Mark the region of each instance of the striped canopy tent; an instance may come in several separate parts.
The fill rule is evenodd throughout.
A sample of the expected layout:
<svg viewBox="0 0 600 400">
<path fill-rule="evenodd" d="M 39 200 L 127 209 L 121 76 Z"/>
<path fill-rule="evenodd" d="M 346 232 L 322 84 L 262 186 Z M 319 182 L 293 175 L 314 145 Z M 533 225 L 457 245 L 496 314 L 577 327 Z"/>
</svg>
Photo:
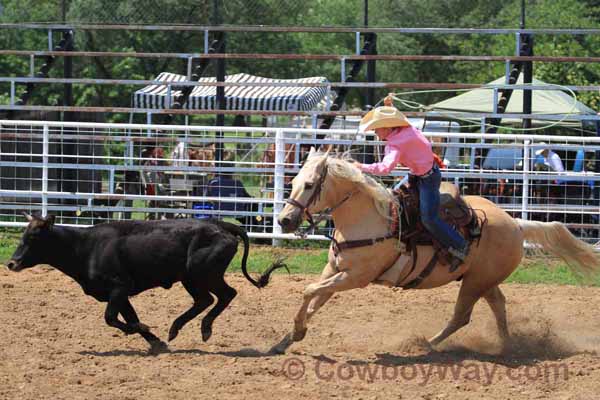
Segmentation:
<svg viewBox="0 0 600 400">
<path fill-rule="evenodd" d="M 327 79 L 323 77 L 312 77 L 297 79 L 272 79 L 242 73 L 225 76 L 225 82 L 236 83 L 278 83 L 274 86 L 225 86 L 226 110 L 286 111 L 308 111 L 316 108 L 327 94 L 327 88 L 323 86 L 309 86 L 305 87 L 280 85 L 286 83 L 294 84 L 301 83 L 328 83 Z M 170 94 L 168 85 L 149 85 L 135 92 L 133 98 L 133 108 L 160 109 L 172 108 L 174 100 L 181 92 L 180 88 L 172 84 Z M 215 109 L 216 99 L 216 86 L 195 86 L 183 108 L 208 110 Z M 186 76 L 165 72 L 161 72 L 155 80 L 165 82 L 180 82 L 188 80 Z M 216 82 L 216 77 L 199 78 L 199 82 Z"/>
</svg>

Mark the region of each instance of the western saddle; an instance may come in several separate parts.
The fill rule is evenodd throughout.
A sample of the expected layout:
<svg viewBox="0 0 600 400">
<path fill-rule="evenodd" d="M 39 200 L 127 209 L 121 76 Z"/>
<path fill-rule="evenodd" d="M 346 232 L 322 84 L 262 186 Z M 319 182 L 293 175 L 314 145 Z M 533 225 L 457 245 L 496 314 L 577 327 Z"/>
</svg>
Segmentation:
<svg viewBox="0 0 600 400">
<path fill-rule="evenodd" d="M 414 179 L 409 179 L 408 185 L 403 185 L 394 192 L 400 206 L 398 227 L 394 227 L 396 233 L 407 248 L 413 255 L 413 269 L 417 259 L 417 245 L 432 245 L 435 250 L 434 257 L 430 262 L 432 270 L 437 261 L 444 265 L 451 264 L 452 256 L 445 247 L 425 229 L 421 222 L 419 207 L 418 181 Z M 465 239 L 471 242 L 481 236 L 481 229 L 485 222 L 485 217 L 481 221 L 476 212 L 466 204 L 460 194 L 457 186 L 447 182 L 443 182 L 440 188 L 440 203 L 439 214 L 440 218 L 462 234 Z"/>
</svg>

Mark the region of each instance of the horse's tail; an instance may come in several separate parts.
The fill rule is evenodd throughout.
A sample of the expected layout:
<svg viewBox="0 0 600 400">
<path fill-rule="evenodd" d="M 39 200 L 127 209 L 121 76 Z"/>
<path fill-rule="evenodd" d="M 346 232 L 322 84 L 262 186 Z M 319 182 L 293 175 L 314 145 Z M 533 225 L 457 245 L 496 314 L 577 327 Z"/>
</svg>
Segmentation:
<svg viewBox="0 0 600 400">
<path fill-rule="evenodd" d="M 562 258 L 567 264 L 571 270 L 581 275 L 590 276 L 600 272 L 600 259 L 595 252 L 594 247 L 578 239 L 560 222 L 548 222 L 530 221 L 515 219 L 524 234 L 524 238 L 527 242 L 539 245 L 544 250 L 555 256 Z"/>
<path fill-rule="evenodd" d="M 254 280 L 249 274 L 247 270 L 247 261 L 249 253 L 249 239 L 247 233 L 243 228 L 236 224 L 225 222 L 220 222 L 225 229 L 234 235 L 240 237 L 244 243 L 244 252 L 242 258 L 241 266 L 242 272 L 246 279 L 256 287 L 261 289 L 269 284 L 270 276 L 276 269 L 283 268 L 289 270 L 286 264 L 283 263 L 283 259 L 277 259 L 258 279 L 258 281 Z"/>
</svg>

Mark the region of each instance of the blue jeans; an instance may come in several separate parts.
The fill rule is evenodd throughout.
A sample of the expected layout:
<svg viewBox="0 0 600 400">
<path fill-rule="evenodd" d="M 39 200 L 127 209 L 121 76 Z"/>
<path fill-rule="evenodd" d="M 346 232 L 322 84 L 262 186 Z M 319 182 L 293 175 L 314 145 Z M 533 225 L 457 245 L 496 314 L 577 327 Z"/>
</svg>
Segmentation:
<svg viewBox="0 0 600 400">
<path fill-rule="evenodd" d="M 435 165 L 430 175 L 426 177 L 418 176 L 419 184 L 418 188 L 419 194 L 421 220 L 426 229 L 438 240 L 446 247 L 451 247 L 457 250 L 461 250 L 466 246 L 466 240 L 449 225 L 440 219 L 438 214 L 440 202 L 440 195 L 439 190 L 441 182 L 441 174 L 438 166 Z"/>
</svg>

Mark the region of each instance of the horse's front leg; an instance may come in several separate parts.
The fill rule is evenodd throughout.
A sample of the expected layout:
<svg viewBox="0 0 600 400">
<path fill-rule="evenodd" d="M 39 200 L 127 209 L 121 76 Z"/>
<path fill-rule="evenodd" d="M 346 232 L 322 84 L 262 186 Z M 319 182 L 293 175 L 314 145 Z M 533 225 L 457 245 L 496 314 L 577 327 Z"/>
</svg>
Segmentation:
<svg viewBox="0 0 600 400">
<path fill-rule="evenodd" d="M 306 312 L 305 326 L 314 314 L 333 296 L 333 292 L 329 292 L 327 293 L 322 293 L 313 297 L 309 302 Z M 337 274 L 338 270 L 334 267 L 335 263 L 335 259 L 333 255 L 334 254 L 330 254 L 330 260 L 322 272 L 320 277 L 320 281 L 323 281 Z"/>
<path fill-rule="evenodd" d="M 295 341 L 301 341 L 305 336 L 307 328 L 307 317 L 309 305 L 310 305 L 312 300 L 322 296 L 329 296 L 338 291 L 351 289 L 356 287 L 348 272 L 339 272 L 331 277 L 316 283 L 308 285 L 305 289 L 303 297 L 303 302 L 294 319 L 294 329 L 292 333 L 292 339 Z"/>
<path fill-rule="evenodd" d="M 302 340 L 305 336 L 307 329 L 307 320 L 309 307 L 312 303 L 314 308 L 310 310 L 311 317 L 320 306 L 326 302 L 333 293 L 365 286 L 375 278 L 367 268 L 363 269 L 357 268 L 355 269 L 336 273 L 332 276 L 319 282 L 307 286 L 304 292 L 303 302 L 294 319 L 294 328 L 292 332 L 284 337 L 278 344 L 271 349 L 272 352 L 283 353 L 293 342 Z"/>
<path fill-rule="evenodd" d="M 311 319 L 322 306 L 332 297 L 333 293 L 327 293 L 319 295 L 313 298 L 309 304 L 307 311 L 306 323 L 308 323 Z"/>
<path fill-rule="evenodd" d="M 304 291 L 303 302 L 294 318 L 294 327 L 291 333 L 287 334 L 281 341 L 270 349 L 271 353 L 283 354 L 292 343 L 296 341 L 301 341 L 305 336 L 307 329 L 307 314 L 309 306 L 314 298 L 316 303 L 321 297 L 325 298 L 321 305 L 336 291 L 341 290 L 350 289 L 353 287 L 348 284 L 348 272 L 339 272 L 333 276 L 315 284 L 308 285 Z M 346 289 L 335 289 L 343 286 L 347 285 Z M 317 288 L 314 285 L 322 285 Z M 311 313 L 314 314 L 314 308 Z"/>
</svg>

